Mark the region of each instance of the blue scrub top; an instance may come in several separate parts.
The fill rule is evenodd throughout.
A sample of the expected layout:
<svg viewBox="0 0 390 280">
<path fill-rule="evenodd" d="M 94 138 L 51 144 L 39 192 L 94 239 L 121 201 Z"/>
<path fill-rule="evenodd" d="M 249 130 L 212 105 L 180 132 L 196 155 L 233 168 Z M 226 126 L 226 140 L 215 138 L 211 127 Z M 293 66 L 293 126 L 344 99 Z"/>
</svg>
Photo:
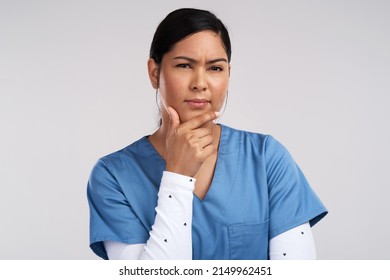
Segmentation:
<svg viewBox="0 0 390 280">
<path fill-rule="evenodd" d="M 222 129 L 217 161 L 213 181 L 203 201 L 194 195 L 192 229 L 193 259 L 268 259 L 268 244 L 270 239 L 286 231 L 309 221 L 312 226 L 327 214 L 326 209 L 309 185 L 302 172 L 285 148 L 271 136 L 238 130 L 222 125 Z M 161 177 L 166 165 L 163 159 L 145 136 L 127 147 L 100 159 L 94 167 L 88 183 L 87 192 L 90 209 L 90 247 L 100 258 L 108 258 L 102 241 L 108 240 L 131 244 L 146 243 L 155 218 L 155 210 Z"/>
</svg>

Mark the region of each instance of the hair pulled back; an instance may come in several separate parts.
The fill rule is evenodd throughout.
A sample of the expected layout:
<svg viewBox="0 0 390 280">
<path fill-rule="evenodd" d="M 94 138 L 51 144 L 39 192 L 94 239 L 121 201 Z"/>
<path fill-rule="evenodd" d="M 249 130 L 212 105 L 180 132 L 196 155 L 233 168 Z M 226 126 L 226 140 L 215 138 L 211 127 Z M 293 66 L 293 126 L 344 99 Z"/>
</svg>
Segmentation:
<svg viewBox="0 0 390 280">
<path fill-rule="evenodd" d="M 214 14 L 209 11 L 189 8 L 182 8 L 174 11 L 167 15 L 165 19 L 161 22 L 157 28 L 152 41 L 150 51 L 150 56 L 157 64 L 161 64 L 164 55 L 171 50 L 172 47 L 178 42 L 188 36 L 195 33 L 208 30 L 220 35 L 223 45 L 227 54 L 229 63 L 231 59 L 231 44 L 229 34 L 223 23 Z"/>
</svg>

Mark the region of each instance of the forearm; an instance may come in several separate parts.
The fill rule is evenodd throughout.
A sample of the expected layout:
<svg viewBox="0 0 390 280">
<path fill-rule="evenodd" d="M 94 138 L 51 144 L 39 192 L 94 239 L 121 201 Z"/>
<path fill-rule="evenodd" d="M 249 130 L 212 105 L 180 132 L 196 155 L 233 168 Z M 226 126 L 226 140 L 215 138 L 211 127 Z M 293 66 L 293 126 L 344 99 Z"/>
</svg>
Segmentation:
<svg viewBox="0 0 390 280">
<path fill-rule="evenodd" d="M 316 259 L 316 253 L 314 241 L 309 222 L 306 223 L 285 232 L 271 239 L 269 245 L 269 258 L 272 260 L 312 260 Z"/>
<path fill-rule="evenodd" d="M 107 253 L 110 259 L 192 259 L 192 238 L 191 234 L 192 222 L 192 208 L 193 192 L 195 181 L 193 178 L 169 172 L 164 172 L 162 179 L 158 196 L 158 204 L 156 208 L 156 214 L 155 221 L 150 232 L 150 237 L 146 244 L 137 244 L 129 245 L 117 242 L 109 241 L 104 242 Z"/>
</svg>

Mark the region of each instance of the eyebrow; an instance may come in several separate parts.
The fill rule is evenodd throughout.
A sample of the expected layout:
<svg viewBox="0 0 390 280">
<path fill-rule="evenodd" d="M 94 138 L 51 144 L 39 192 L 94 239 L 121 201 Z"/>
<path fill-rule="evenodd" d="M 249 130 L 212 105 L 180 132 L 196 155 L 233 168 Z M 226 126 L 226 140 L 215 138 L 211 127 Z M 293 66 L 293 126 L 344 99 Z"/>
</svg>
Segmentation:
<svg viewBox="0 0 390 280">
<path fill-rule="evenodd" d="M 177 60 L 181 59 L 186 60 L 192 63 L 197 63 L 198 61 L 190 57 L 182 56 L 178 56 L 173 58 L 175 60 Z M 227 59 L 225 58 L 215 58 L 217 59 L 213 59 L 206 62 L 206 64 L 213 64 L 219 62 L 224 62 L 228 63 Z"/>
</svg>

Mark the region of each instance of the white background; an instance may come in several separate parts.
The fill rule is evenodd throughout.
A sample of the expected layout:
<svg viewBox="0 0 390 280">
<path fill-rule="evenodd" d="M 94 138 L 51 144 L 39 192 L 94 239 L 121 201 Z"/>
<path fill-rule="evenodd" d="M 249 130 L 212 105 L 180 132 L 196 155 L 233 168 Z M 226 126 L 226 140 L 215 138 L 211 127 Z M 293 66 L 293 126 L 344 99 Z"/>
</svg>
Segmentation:
<svg viewBox="0 0 390 280">
<path fill-rule="evenodd" d="M 319 259 L 390 259 L 390 190 L 390 124 L 390 1 L 369 0 L 365 1 L 342 0 L 304 1 L 226 1 L 222 0 L 170 1 L 118 1 L 44 1 L 0 0 L 0 259 L 97 259 L 88 248 L 88 208 L 86 196 L 86 184 L 92 167 L 98 158 L 121 148 L 156 129 L 158 117 L 154 91 L 148 80 L 146 68 L 149 46 L 156 27 L 169 11 L 182 7 L 194 7 L 212 10 L 227 26 L 231 35 L 233 50 L 231 79 L 228 105 L 220 122 L 237 128 L 271 134 L 285 145 L 301 167 L 317 193 L 329 209 L 329 215 L 313 228 Z"/>
</svg>

